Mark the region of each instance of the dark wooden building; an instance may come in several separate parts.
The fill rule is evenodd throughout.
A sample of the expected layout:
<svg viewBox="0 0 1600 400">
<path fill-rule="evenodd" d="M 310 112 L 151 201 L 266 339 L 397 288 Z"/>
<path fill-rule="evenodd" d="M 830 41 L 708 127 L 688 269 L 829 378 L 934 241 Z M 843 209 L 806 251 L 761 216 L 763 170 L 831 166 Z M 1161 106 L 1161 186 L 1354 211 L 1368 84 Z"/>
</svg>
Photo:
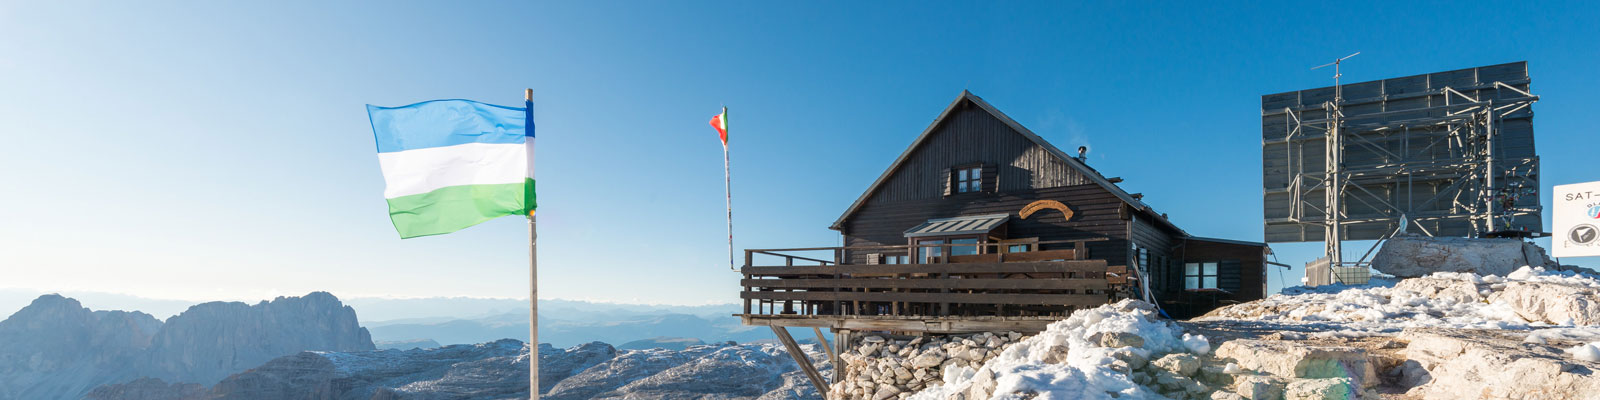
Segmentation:
<svg viewBox="0 0 1600 400">
<path fill-rule="evenodd" d="M 1065 153 L 971 93 L 965 91 L 945 109 L 830 227 L 843 235 L 843 247 L 747 250 L 744 274 L 745 323 L 753 325 L 827 327 L 847 336 L 853 330 L 948 333 L 994 330 L 1037 331 L 1075 309 L 1130 297 L 1151 300 L 1176 319 L 1199 315 L 1221 305 L 1263 298 L 1266 244 L 1191 236 L 1143 201 L 1143 195 L 1128 193 L 1116 185 L 1122 179 L 1103 175 L 1077 155 Z"/>
</svg>

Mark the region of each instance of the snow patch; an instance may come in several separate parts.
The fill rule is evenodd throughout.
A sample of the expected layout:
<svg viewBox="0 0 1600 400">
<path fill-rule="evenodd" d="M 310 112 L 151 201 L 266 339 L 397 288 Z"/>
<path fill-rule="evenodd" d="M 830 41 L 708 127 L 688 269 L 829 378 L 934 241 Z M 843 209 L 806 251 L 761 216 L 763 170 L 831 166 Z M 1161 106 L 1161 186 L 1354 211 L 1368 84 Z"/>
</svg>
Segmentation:
<svg viewBox="0 0 1600 400">
<path fill-rule="evenodd" d="M 1158 316 L 1149 304 L 1133 300 L 1124 300 L 1117 303 L 1074 312 L 1068 319 L 1053 323 L 1043 332 L 1011 346 L 977 370 L 952 366 L 944 370 L 945 383 L 922 390 L 910 398 L 918 400 L 945 400 L 958 393 L 968 394 L 967 400 L 1017 398 L 1021 393 L 1039 399 L 1165 399 L 1160 394 L 1131 380 L 1128 374 L 1112 368 L 1119 362 L 1115 354 L 1119 349 L 1107 348 L 1089 340 L 1092 335 L 1105 332 L 1131 333 L 1144 339 L 1144 346 L 1121 348 L 1148 360 L 1167 353 L 1193 352 L 1203 354 L 1210 351 L 1210 343 L 1201 335 L 1185 335 L 1181 327 Z"/>
</svg>

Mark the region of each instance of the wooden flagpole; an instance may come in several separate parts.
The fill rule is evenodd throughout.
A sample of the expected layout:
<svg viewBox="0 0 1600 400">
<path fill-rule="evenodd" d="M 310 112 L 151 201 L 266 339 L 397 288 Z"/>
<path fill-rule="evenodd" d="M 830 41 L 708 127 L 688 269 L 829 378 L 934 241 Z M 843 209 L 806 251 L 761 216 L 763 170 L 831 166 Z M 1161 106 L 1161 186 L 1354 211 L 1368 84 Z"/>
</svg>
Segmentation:
<svg viewBox="0 0 1600 400">
<path fill-rule="evenodd" d="M 535 400 L 539 398 L 539 351 L 537 312 L 537 228 L 535 213 L 530 211 L 528 215 L 529 251 L 529 284 L 530 328 L 529 353 L 530 372 L 529 381 L 530 399 Z M 532 89 L 525 89 L 525 99 L 528 115 L 527 120 L 532 122 Z M 534 154 L 528 154 L 527 159 L 530 164 L 534 162 Z M 531 125 L 525 129 L 534 129 Z"/>
</svg>

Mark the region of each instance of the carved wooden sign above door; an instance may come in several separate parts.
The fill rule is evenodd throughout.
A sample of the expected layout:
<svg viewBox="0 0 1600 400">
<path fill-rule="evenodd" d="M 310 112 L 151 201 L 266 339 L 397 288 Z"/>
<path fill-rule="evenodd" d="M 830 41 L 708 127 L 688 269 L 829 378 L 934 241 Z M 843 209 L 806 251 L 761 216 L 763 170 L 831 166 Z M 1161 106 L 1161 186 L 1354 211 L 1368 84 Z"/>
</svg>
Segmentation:
<svg viewBox="0 0 1600 400">
<path fill-rule="evenodd" d="M 1053 200 L 1038 200 L 1024 206 L 1019 213 L 1020 219 L 1026 219 L 1033 214 L 1042 210 L 1052 209 L 1060 211 L 1063 214 L 1064 220 L 1071 220 L 1074 214 L 1073 210 L 1061 202 Z"/>
</svg>

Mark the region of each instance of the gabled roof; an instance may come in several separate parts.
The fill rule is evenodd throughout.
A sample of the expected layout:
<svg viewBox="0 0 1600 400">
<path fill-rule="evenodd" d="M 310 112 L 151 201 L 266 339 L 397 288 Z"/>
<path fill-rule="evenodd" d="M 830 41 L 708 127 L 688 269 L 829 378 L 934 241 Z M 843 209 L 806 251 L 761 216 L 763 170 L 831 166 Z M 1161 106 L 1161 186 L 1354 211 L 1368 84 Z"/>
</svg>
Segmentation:
<svg viewBox="0 0 1600 400">
<path fill-rule="evenodd" d="M 970 102 L 1001 121 L 1013 130 L 1027 138 L 1089 179 L 1137 210 L 1148 214 L 1156 221 L 1186 236 L 1188 235 L 1151 208 L 1118 187 L 1096 171 L 1077 159 L 1062 151 L 969 91 L 964 90 L 912 143 L 829 228 L 836 230 L 842 229 L 844 221 L 857 212 L 888 178 L 904 164 L 918 148 L 924 144 L 941 125 L 959 109 L 962 102 Z"/>
</svg>

